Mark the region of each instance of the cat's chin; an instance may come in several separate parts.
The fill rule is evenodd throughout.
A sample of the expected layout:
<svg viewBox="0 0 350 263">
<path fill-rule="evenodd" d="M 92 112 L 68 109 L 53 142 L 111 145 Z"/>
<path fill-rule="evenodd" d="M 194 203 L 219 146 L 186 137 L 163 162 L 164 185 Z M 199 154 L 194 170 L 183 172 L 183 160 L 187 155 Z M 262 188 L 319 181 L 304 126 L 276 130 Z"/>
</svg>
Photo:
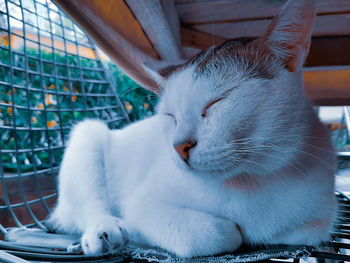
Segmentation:
<svg viewBox="0 0 350 263">
<path fill-rule="evenodd" d="M 175 159 L 175 163 L 177 166 L 178 167 L 182 170 L 186 172 L 194 172 L 194 170 L 190 163 L 190 162 L 185 161 L 180 158 L 177 156 L 173 159 Z"/>
<path fill-rule="evenodd" d="M 229 179 L 242 174 L 246 173 L 246 170 L 242 169 L 242 162 L 240 161 L 229 167 L 223 168 L 223 165 L 214 165 L 205 169 L 202 165 L 198 165 L 190 159 L 189 161 L 185 161 L 180 158 L 176 153 L 172 156 L 174 161 L 174 162 L 178 168 L 186 173 L 194 174 L 194 176 L 214 181 L 215 182 L 222 182 Z"/>
<path fill-rule="evenodd" d="M 207 170 L 201 168 L 197 168 L 196 166 L 191 164 L 191 161 L 187 162 L 182 160 L 183 159 L 178 158 L 176 161 L 177 166 L 182 170 L 187 173 L 190 173 L 197 177 L 206 178 L 210 180 L 216 181 L 220 182 L 244 173 L 239 167 L 239 165 L 235 167 L 231 167 L 228 169 L 222 169 L 222 167 L 214 167 L 214 166 Z"/>
</svg>

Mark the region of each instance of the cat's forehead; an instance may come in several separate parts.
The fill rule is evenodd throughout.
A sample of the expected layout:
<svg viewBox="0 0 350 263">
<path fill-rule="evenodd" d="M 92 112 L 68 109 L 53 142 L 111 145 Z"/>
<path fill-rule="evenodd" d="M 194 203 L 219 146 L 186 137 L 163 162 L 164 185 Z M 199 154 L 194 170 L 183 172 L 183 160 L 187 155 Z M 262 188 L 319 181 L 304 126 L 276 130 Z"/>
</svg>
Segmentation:
<svg viewBox="0 0 350 263">
<path fill-rule="evenodd" d="M 173 75 L 169 80 L 167 84 L 165 97 L 168 101 L 168 104 L 176 104 L 181 106 L 179 107 L 184 109 L 189 106 L 193 109 L 197 107 L 201 108 L 211 100 L 224 96 L 227 92 L 235 87 L 240 84 L 240 77 L 235 78 L 237 79 L 232 78 L 228 81 L 213 76 L 199 75 L 196 72 L 196 66 L 190 66 Z M 236 77 L 240 74 L 235 74 Z"/>
<path fill-rule="evenodd" d="M 171 97 L 175 98 L 176 97 L 193 96 L 198 95 L 198 92 L 203 92 L 207 90 L 207 83 L 203 83 L 202 79 L 197 78 L 195 72 L 195 66 L 191 65 L 172 75 L 168 80 L 166 89 Z"/>
<path fill-rule="evenodd" d="M 203 92 L 221 93 L 240 85 L 245 82 L 254 79 L 272 79 L 279 69 L 280 63 L 273 57 L 258 48 L 254 44 L 234 43 L 229 42 L 218 47 L 211 48 L 194 57 L 180 68 L 169 78 L 168 85 L 178 92 L 192 93 L 199 89 Z"/>
<path fill-rule="evenodd" d="M 278 70 L 277 66 L 281 63 L 263 46 L 259 40 L 255 41 L 228 41 L 220 46 L 211 48 L 204 52 L 192 58 L 190 64 L 195 65 L 195 72 L 198 76 L 203 75 L 223 77 L 231 77 L 226 74 L 234 74 L 235 72 L 244 73 L 244 76 L 250 78 L 272 79 Z"/>
<path fill-rule="evenodd" d="M 228 41 L 219 46 L 210 48 L 195 56 L 181 67 L 179 67 L 175 75 L 181 75 L 181 73 L 189 70 L 192 71 L 192 77 L 194 80 L 199 79 L 216 80 L 216 84 L 220 84 L 220 80 L 224 82 L 231 81 L 238 81 L 251 78 L 260 79 L 271 79 L 278 73 L 281 68 L 281 62 L 275 57 L 263 46 L 259 40 L 249 41 L 246 40 L 242 41 Z"/>
</svg>

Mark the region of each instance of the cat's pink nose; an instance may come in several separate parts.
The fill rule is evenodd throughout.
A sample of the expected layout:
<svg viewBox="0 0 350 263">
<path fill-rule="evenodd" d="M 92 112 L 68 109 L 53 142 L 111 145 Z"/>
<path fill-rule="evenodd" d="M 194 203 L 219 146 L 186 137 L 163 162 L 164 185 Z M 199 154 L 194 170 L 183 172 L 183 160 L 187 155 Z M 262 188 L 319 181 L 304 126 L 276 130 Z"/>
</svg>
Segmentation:
<svg viewBox="0 0 350 263">
<path fill-rule="evenodd" d="M 195 142 L 189 142 L 181 144 L 177 145 L 174 145 L 174 147 L 177 152 L 182 159 L 187 161 L 189 158 L 189 153 L 192 148 L 196 146 L 197 143 Z"/>
</svg>

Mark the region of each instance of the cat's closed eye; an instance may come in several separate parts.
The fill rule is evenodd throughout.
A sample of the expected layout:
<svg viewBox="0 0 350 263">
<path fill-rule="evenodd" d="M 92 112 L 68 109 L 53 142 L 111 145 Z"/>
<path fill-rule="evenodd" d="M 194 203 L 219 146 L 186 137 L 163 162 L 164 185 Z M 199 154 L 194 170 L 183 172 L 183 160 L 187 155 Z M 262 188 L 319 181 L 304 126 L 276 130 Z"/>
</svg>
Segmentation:
<svg viewBox="0 0 350 263">
<path fill-rule="evenodd" d="M 208 104 L 205 108 L 202 114 L 201 115 L 203 118 L 207 116 L 207 110 L 216 103 L 222 100 L 224 98 L 220 98 L 218 99 L 213 101 Z"/>
<path fill-rule="evenodd" d="M 170 113 L 165 113 L 166 116 L 173 118 L 173 119 L 175 122 L 176 125 L 177 121 L 175 115 L 174 115 Z"/>
</svg>

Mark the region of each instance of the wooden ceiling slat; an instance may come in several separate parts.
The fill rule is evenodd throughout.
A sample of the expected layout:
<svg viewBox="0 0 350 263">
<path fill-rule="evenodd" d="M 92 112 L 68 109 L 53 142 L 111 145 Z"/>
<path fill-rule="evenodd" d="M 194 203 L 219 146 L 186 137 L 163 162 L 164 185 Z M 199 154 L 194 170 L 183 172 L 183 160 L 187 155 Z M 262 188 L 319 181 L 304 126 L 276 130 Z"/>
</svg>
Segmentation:
<svg viewBox="0 0 350 263">
<path fill-rule="evenodd" d="M 126 0 L 129 7 L 138 20 L 142 25 L 143 29 L 145 32 L 160 56 L 164 60 L 171 60 L 175 63 L 182 60 L 183 58 L 181 47 L 180 34 L 180 26 L 173 0 L 150 0 L 146 1 L 132 0 Z"/>
<path fill-rule="evenodd" d="M 331 37 L 313 38 L 311 44 L 309 54 L 306 60 L 305 67 L 325 66 L 338 65 L 338 66 L 343 65 L 350 65 L 350 35 L 345 37 Z"/>
<path fill-rule="evenodd" d="M 176 5 L 181 4 L 185 4 L 192 3 L 197 1 L 198 3 L 198 0 L 175 0 L 175 3 Z"/>
<path fill-rule="evenodd" d="M 176 40 L 176 44 L 181 50 L 181 38 L 180 31 L 181 29 L 180 22 L 177 11 L 175 5 L 174 0 L 160 0 L 161 5 L 163 9 L 165 15 L 168 20 L 170 27 L 171 30 L 174 36 L 175 42 Z"/>
<path fill-rule="evenodd" d="M 176 6 L 177 8 L 181 23 L 184 24 L 190 24 L 211 23 L 211 22 L 236 20 L 249 19 L 269 18 L 278 13 L 281 3 L 276 1 L 269 1 L 267 6 L 265 1 L 260 1 L 252 0 L 248 1 L 234 0 L 220 0 L 222 1 L 203 2 L 205 1 L 178 5 Z"/>
<path fill-rule="evenodd" d="M 279 11 L 285 0 L 277 1 L 273 1 L 251 0 L 247 1 L 239 0 L 227 0 L 205 1 L 188 1 L 176 1 L 176 7 L 182 24 L 195 24 L 216 22 L 223 21 L 255 20 L 265 19 L 274 17 Z M 331 14 L 350 13 L 350 0 L 319 0 L 317 6 L 318 15 Z"/>
<path fill-rule="evenodd" d="M 348 14 L 327 15 L 321 16 L 317 16 L 315 26 L 312 36 L 316 37 L 319 36 L 339 36 L 350 35 L 350 13 L 346 13 Z"/>
<path fill-rule="evenodd" d="M 152 45 L 143 31 L 141 24 L 134 17 L 127 5 L 121 1 L 108 0 L 103 0 L 103 4 L 98 0 L 58 0 L 57 3 L 60 4 L 64 1 L 70 3 L 76 2 L 81 9 L 81 13 L 88 9 L 94 12 L 96 17 L 100 17 L 100 19 L 103 19 L 103 23 L 109 27 L 112 30 L 119 33 L 125 40 L 131 43 L 136 47 L 148 54 L 156 58 L 158 56 Z"/>
<path fill-rule="evenodd" d="M 202 52 L 202 50 L 197 48 L 189 47 L 184 47 L 182 48 L 183 52 L 184 55 L 186 59 L 187 57 L 187 59 L 192 57 L 196 55 L 201 52 Z"/>
<path fill-rule="evenodd" d="M 227 39 L 216 36 L 212 37 L 214 35 L 201 32 L 188 28 L 181 27 L 181 37 L 182 45 L 186 47 L 190 47 L 202 49 L 206 49 L 213 45 L 218 45 L 222 43 Z"/>
<path fill-rule="evenodd" d="M 198 31 L 208 34 L 212 34 L 213 31 L 216 36 L 223 38 L 230 39 L 234 38 L 257 37 L 263 35 L 266 31 L 269 24 L 271 20 L 253 20 L 251 21 L 229 22 L 228 23 L 208 24 L 193 25 L 191 28 Z M 314 29 L 312 36 L 314 37 L 321 36 L 339 36 L 350 35 L 350 14 L 337 14 L 335 15 L 331 15 L 317 16 Z"/>
<path fill-rule="evenodd" d="M 93 0 L 54 0 L 54 2 L 60 6 L 67 13 L 95 40 L 103 51 L 111 58 L 132 78 L 141 85 L 155 92 L 159 92 L 158 86 L 148 75 L 142 67 L 142 63 L 155 64 L 159 63 L 157 59 L 158 55 L 150 43 L 141 26 L 132 13 L 124 1 L 104 0 L 105 1 Z"/>
<path fill-rule="evenodd" d="M 310 51 L 305 64 L 307 67 L 314 66 L 346 65 L 350 65 L 350 36 L 346 36 L 344 37 L 321 37 L 313 38 L 311 44 Z M 195 31 L 190 29 L 182 28 L 181 32 L 182 42 L 183 47 L 189 47 L 203 50 L 208 48 L 213 45 L 213 38 L 211 35 L 200 32 Z M 222 43 L 227 40 L 224 38 L 215 37 L 214 45 L 218 45 Z"/>
<path fill-rule="evenodd" d="M 304 86 L 306 94 L 316 105 L 350 105 L 350 69 L 349 65 L 344 67 L 329 67 L 307 68 L 304 71 Z"/>
</svg>

